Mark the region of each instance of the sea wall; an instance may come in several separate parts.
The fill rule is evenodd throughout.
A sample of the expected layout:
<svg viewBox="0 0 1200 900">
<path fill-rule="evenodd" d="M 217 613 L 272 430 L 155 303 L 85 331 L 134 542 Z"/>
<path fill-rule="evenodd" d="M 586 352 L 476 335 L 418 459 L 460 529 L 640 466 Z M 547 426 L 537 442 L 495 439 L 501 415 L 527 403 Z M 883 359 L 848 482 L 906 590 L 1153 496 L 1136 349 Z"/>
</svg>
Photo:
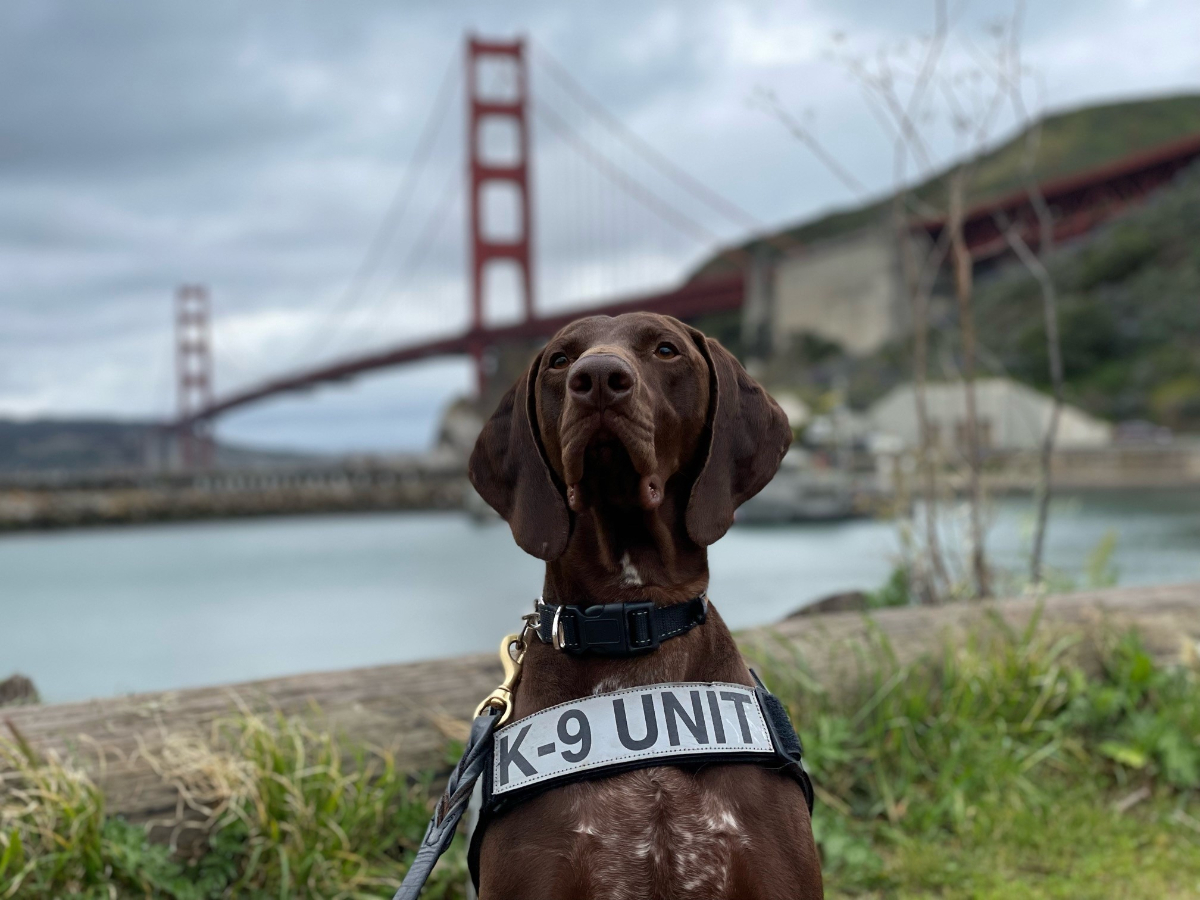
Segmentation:
<svg viewBox="0 0 1200 900">
<path fill-rule="evenodd" d="M 470 490 L 460 459 L 387 465 L 232 470 L 192 473 L 108 473 L 10 478 L 0 482 L 0 531 L 268 515 L 284 515 L 346 511 L 443 509 L 461 509 Z"/>
</svg>

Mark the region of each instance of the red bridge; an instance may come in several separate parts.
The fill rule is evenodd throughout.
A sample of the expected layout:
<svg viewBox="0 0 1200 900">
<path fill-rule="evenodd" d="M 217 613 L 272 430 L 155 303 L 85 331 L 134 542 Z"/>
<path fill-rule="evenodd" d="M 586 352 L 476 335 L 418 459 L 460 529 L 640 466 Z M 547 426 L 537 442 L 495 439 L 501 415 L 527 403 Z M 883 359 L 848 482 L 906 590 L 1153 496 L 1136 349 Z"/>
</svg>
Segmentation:
<svg viewBox="0 0 1200 900">
<path fill-rule="evenodd" d="M 599 178 L 659 223 L 687 235 L 712 253 L 720 243 L 719 238 L 575 132 L 551 106 L 531 103 L 528 89 L 529 49 L 522 41 L 503 43 L 470 39 L 466 55 L 467 133 L 467 217 L 469 224 L 470 325 L 461 333 L 397 346 L 300 369 L 220 397 L 212 392 L 212 361 L 207 292 L 200 286 L 184 286 L 177 295 L 178 428 L 185 466 L 203 466 L 211 459 L 211 422 L 220 415 L 272 396 L 350 379 L 361 374 L 437 357 L 470 355 L 474 360 L 481 389 L 486 379 L 485 359 L 490 348 L 547 337 L 581 314 L 580 308 L 548 315 L 535 305 L 533 217 L 530 200 L 530 110 Z M 1055 216 L 1056 239 L 1067 239 L 1095 227 L 1159 187 L 1200 156 L 1200 135 L 1040 187 Z M 613 314 L 646 309 L 686 319 L 742 308 L 747 280 L 744 253 L 728 251 L 734 273 L 694 279 L 668 290 L 630 295 L 587 306 L 586 314 Z M 746 230 L 760 228 L 749 215 L 711 191 L 628 131 L 568 77 L 563 69 L 547 57 L 540 60 L 559 87 L 641 160 L 695 200 Z M 1022 230 L 1032 246 L 1037 244 L 1036 218 L 1024 190 L 969 210 L 964 226 L 968 245 L 978 260 L 1004 253 L 1005 243 L 998 221 L 1001 213 Z M 488 270 L 498 264 L 516 270 L 521 294 L 521 320 L 502 326 L 486 326 Z M 515 224 L 511 234 L 496 238 L 487 226 L 486 201 L 499 190 L 508 194 Z M 499 129 L 509 135 L 509 153 L 502 159 L 487 152 L 483 133 Z M 502 91 L 488 91 L 481 76 L 487 67 L 498 65 L 508 74 Z M 434 131 L 427 128 L 416 153 L 428 155 Z M 439 117 L 448 95 L 444 84 L 431 118 Z M 920 226 L 934 236 L 943 228 L 942 221 L 929 221 Z M 380 258 L 382 243 L 371 246 L 367 261 Z"/>
</svg>

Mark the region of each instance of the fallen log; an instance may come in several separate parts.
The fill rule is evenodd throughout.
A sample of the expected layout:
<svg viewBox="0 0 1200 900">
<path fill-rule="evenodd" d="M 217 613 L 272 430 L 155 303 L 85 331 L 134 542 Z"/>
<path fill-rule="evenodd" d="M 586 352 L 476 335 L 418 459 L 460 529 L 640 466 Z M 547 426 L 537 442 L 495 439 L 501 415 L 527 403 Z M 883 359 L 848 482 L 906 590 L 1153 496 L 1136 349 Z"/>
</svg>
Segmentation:
<svg viewBox="0 0 1200 900">
<path fill-rule="evenodd" d="M 245 711 L 306 716 L 317 727 L 394 752 L 399 766 L 416 770 L 439 765 L 448 738 L 501 678 L 501 668 L 494 654 L 292 676 L 226 686 L 133 695 L 75 703 L 5 709 L 0 716 L 38 751 L 73 756 L 90 770 L 106 793 L 109 810 L 139 822 L 167 821 L 180 810 L 178 790 L 160 776 L 149 763 L 162 748 L 167 734 L 209 737 L 216 723 Z M 1150 653 L 1160 662 L 1194 664 L 1200 657 L 1200 584 L 1119 589 L 1054 596 L 1041 603 L 1032 599 L 881 610 L 868 615 L 850 612 L 791 618 L 773 626 L 742 632 L 737 639 L 750 657 L 782 653 L 799 660 L 819 682 L 832 686 L 853 675 L 858 658 L 853 646 L 866 646 L 872 634 L 887 638 L 898 661 L 906 663 L 955 640 L 990 616 L 1022 629 L 1038 614 L 1038 628 L 1077 631 L 1103 625 L 1138 629 Z"/>
</svg>

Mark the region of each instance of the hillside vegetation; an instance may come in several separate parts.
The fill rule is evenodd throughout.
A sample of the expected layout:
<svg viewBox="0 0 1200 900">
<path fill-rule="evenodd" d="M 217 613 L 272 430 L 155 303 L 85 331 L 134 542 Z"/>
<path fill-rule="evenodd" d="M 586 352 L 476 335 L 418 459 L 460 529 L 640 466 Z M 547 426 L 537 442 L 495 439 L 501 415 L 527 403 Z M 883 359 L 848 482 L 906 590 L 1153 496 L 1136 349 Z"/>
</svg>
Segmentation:
<svg viewBox="0 0 1200 900">
<path fill-rule="evenodd" d="M 169 436 L 163 425 L 150 422 L 91 419 L 47 419 L 21 421 L 0 418 L 0 476 L 41 472 L 127 471 L 162 465 L 167 460 Z M 217 444 L 217 461 L 220 466 L 245 467 L 303 462 L 316 457 L 282 451 L 260 450 L 222 443 Z"/>
<path fill-rule="evenodd" d="M 1174 184 L 1086 237 L 1059 248 L 1046 262 L 1058 291 L 1067 401 L 1110 421 L 1146 420 L 1183 432 L 1200 432 L 1200 169 L 1198 165 L 1180 175 Z M 977 273 L 975 301 L 981 376 L 1009 376 L 1048 393 L 1050 389 L 1041 292 L 1025 266 L 1011 260 L 990 271 Z M 835 345 L 809 336 L 773 364 L 766 378 L 774 386 L 795 388 L 814 398 L 838 385 L 847 385 L 850 405 L 863 410 L 897 384 L 911 380 L 911 339 L 901 336 L 865 358 L 851 358 Z M 959 342 L 956 313 L 945 285 L 931 321 L 931 378 L 956 379 Z"/>
<path fill-rule="evenodd" d="M 1146 420 L 1184 432 L 1200 432 L 1200 168 L 1199 164 L 1180 174 L 1174 183 L 1092 233 L 1060 247 L 1047 261 L 1060 296 L 1060 324 L 1069 402 L 1110 421 Z M 1200 132 L 1200 95 L 1094 107 L 1048 118 L 1045 124 L 1038 167 L 1039 180 L 1061 177 Z M 1050 390 L 1041 293 L 1025 267 L 1010 260 L 976 273 L 976 313 L 982 375 L 1006 375 L 1043 390 Z M 850 405 L 864 409 L 896 384 L 911 379 L 910 338 L 897 339 L 866 358 L 851 359 L 836 345 L 808 336 L 773 361 L 763 377 L 774 386 L 798 389 L 812 400 L 837 385 L 848 386 Z M 942 285 L 935 300 L 931 333 L 931 377 L 955 378 L 959 342 L 949 284 Z M 1021 188 L 1021 136 L 983 158 L 974 185 L 974 201 Z M 868 224 L 884 213 L 885 202 L 829 216 L 785 233 L 800 240 L 815 240 Z M 703 324 L 737 351 L 740 347 L 740 317 L 709 317 Z M 919 189 L 931 194 L 941 189 L 942 179 L 935 179 Z"/>
<path fill-rule="evenodd" d="M 1131 154 L 1143 152 L 1181 138 L 1200 133 L 1200 95 L 1183 95 L 1094 106 L 1050 115 L 1043 122 L 1034 174 L 1039 183 L 1060 178 L 1116 161 Z M 970 186 L 968 206 L 1018 190 L 1024 186 L 1023 164 L 1028 132 L 1021 131 L 980 158 Z M 772 233 L 767 239 L 811 243 L 855 231 L 882 218 L 888 210 L 892 198 L 887 197 L 869 204 L 840 210 Z M 940 205 L 945 195 L 948 171 L 926 181 L 914 188 L 916 194 Z M 696 274 L 715 272 L 733 264 L 722 254 L 704 263 Z M 740 251 L 751 249 L 764 241 L 755 239 L 739 246 Z"/>
<path fill-rule="evenodd" d="M 1089 237 L 1054 254 L 1049 264 L 1060 298 L 1060 321 L 1069 400 L 1095 414 L 1114 420 L 1147 419 L 1179 430 L 1200 431 L 1200 167 L 1194 167 L 1180 177 L 1174 186 Z M 981 285 L 977 295 L 978 319 L 988 348 L 1011 376 L 1042 388 L 1050 387 L 1039 290 L 1025 268 L 1012 264 Z"/>
</svg>

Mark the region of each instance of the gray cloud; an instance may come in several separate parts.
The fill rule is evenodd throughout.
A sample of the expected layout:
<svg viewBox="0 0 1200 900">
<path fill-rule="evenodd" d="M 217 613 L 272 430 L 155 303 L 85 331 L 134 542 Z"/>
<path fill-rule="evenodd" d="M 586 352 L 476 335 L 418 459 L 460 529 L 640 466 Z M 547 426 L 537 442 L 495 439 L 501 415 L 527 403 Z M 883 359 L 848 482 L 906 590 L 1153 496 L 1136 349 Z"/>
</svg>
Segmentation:
<svg viewBox="0 0 1200 900">
<path fill-rule="evenodd" d="M 356 314 L 343 322 L 329 318 L 401 179 L 443 73 L 459 63 L 465 31 L 504 36 L 525 32 L 639 135 L 764 223 L 779 223 L 856 200 L 773 122 L 746 102 L 758 85 L 773 87 L 790 107 L 810 113 L 814 130 L 873 192 L 887 187 L 889 153 L 853 82 L 827 55 L 838 32 L 856 47 L 914 39 L 929 28 L 927 0 L 816 0 L 795 4 L 717 0 L 651 4 L 621 0 L 601 4 L 519 3 L 348 2 L 163 4 L 147 0 L 110 4 L 9 0 L 0 12 L 0 318 L 0 413 L 166 415 L 171 405 L 170 293 L 181 280 L 210 283 L 217 309 L 218 386 L 229 388 L 310 360 L 462 326 L 465 316 L 462 195 L 452 196 L 413 273 L 399 273 L 462 167 L 463 112 L 459 93 L 403 226 Z M 551 307 L 671 280 L 711 249 L 712 239 L 699 239 L 612 195 L 541 117 L 536 119 L 534 153 L 539 302 Z M 1044 76 L 1049 107 L 1149 92 L 1196 89 L 1200 74 L 1194 43 L 1198 16 L 1189 0 L 1029 3 L 1025 56 Z M 469 384 L 464 363 L 447 362 L 300 399 L 286 399 L 233 417 L 221 427 L 229 437 L 341 449 L 410 445 L 426 439 L 439 404 Z M 586 117 L 537 65 L 532 90 L 576 131 L 720 239 L 738 238 L 744 230 L 679 193 Z M 961 29 L 974 35 L 1008 3 L 979 0 L 966 6 Z"/>
</svg>

